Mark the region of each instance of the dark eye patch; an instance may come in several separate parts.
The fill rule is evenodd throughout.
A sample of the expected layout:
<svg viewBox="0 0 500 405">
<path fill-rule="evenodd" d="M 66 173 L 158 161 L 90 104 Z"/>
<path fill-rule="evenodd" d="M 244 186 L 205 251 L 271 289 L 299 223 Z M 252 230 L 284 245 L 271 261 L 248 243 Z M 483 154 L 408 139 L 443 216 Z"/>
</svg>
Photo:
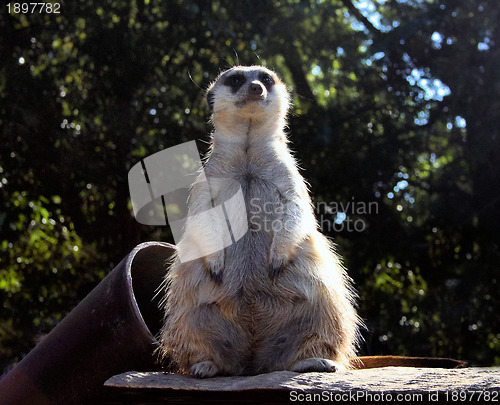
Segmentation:
<svg viewBox="0 0 500 405">
<path fill-rule="evenodd" d="M 273 80 L 272 76 L 267 73 L 262 73 L 259 75 L 259 79 L 261 82 L 266 88 L 269 92 L 270 88 L 275 84 L 274 78 Z"/>
<path fill-rule="evenodd" d="M 243 85 L 246 81 L 245 75 L 236 73 L 231 75 L 224 79 L 224 80 L 223 84 L 230 87 L 233 93 L 236 93 Z"/>
</svg>

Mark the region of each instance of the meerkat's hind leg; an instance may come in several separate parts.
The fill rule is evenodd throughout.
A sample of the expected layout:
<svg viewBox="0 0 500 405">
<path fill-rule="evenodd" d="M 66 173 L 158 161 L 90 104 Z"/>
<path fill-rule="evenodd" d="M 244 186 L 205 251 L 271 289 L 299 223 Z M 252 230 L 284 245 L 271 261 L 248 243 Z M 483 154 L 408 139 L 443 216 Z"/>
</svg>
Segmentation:
<svg viewBox="0 0 500 405">
<path fill-rule="evenodd" d="M 291 371 L 298 372 L 332 372 L 344 370 L 345 368 L 335 361 L 323 358 L 308 358 L 297 362 L 291 367 Z"/>
<path fill-rule="evenodd" d="M 209 378 L 215 376 L 218 372 L 219 371 L 217 366 L 211 361 L 202 361 L 191 366 L 190 371 L 193 376 L 197 378 Z"/>
</svg>

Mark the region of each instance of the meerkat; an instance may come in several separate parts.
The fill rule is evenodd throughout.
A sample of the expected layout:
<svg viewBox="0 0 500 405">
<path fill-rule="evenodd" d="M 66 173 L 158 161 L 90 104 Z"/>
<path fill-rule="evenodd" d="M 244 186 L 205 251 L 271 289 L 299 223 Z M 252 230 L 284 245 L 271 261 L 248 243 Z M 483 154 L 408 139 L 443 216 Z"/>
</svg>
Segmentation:
<svg viewBox="0 0 500 405">
<path fill-rule="evenodd" d="M 329 240 L 319 232 L 307 186 L 287 145 L 285 127 L 290 98 L 285 85 L 274 72 L 264 67 L 254 66 L 246 67 L 238 66 L 223 72 L 207 90 L 207 100 L 214 129 L 209 157 L 204 167 L 206 179 L 230 179 L 240 185 L 247 211 L 240 214 L 249 227 L 243 237 L 225 248 L 188 261 L 179 259 L 183 253 L 213 245 L 213 241 L 220 237 L 209 224 L 188 225 L 178 246 L 179 254 L 166 274 L 165 317 L 160 339 L 162 353 L 178 365 L 180 371 L 202 378 L 218 375 L 254 374 L 279 370 L 305 371 L 333 371 L 350 367 L 350 360 L 355 354 L 359 322 L 354 305 L 354 294 L 350 280 Z M 223 186 L 228 182 L 209 182 L 210 188 L 194 183 L 189 200 L 189 216 L 193 217 L 228 200 L 235 191 Z"/>
<path fill-rule="evenodd" d="M 164 302 L 164 323 L 160 333 L 161 353 L 182 372 L 203 378 L 219 375 L 249 375 L 280 370 L 329 372 L 353 368 L 368 368 L 392 365 L 409 366 L 423 363 L 410 358 L 355 357 L 360 321 L 355 310 L 355 295 L 351 282 L 330 241 L 319 232 L 307 186 L 288 147 L 285 129 L 290 98 L 285 85 L 274 72 L 264 67 L 254 66 L 237 66 L 224 72 L 209 86 L 206 96 L 214 128 L 209 155 L 199 179 L 192 187 L 189 199 L 189 214 L 177 254 L 166 275 Z M 239 188 L 244 202 L 240 210 L 213 214 L 234 196 Z M 237 240 L 231 233 L 231 243 L 221 240 L 229 237 L 219 230 L 227 222 L 247 231 Z"/>
</svg>

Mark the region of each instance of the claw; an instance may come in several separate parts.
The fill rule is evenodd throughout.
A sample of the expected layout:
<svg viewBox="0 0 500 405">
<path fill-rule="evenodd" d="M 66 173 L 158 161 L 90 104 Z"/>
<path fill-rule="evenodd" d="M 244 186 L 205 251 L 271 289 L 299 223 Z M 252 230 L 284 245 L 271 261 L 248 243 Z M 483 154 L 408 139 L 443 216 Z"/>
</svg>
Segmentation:
<svg viewBox="0 0 500 405">
<path fill-rule="evenodd" d="M 279 276 L 282 271 L 286 266 L 287 265 L 285 263 L 277 264 L 277 265 L 271 264 L 269 267 L 269 277 L 273 280 L 277 277 Z"/>
<path fill-rule="evenodd" d="M 299 361 L 292 366 L 291 371 L 300 372 L 335 372 L 344 368 L 333 360 L 322 358 L 309 358 Z"/>
<path fill-rule="evenodd" d="M 213 281 L 218 285 L 222 284 L 223 272 L 224 263 L 223 256 L 221 258 L 220 254 L 213 254 L 208 256 L 204 260 L 204 266 Z"/>
<path fill-rule="evenodd" d="M 193 376 L 197 378 L 208 378 L 212 377 L 218 373 L 218 369 L 216 365 L 211 361 L 203 361 L 193 365 L 190 369 L 190 371 Z"/>
<path fill-rule="evenodd" d="M 216 272 L 210 269 L 208 269 L 209 274 L 212 279 L 217 285 L 221 285 L 222 283 L 223 276 L 221 271 Z"/>
<path fill-rule="evenodd" d="M 288 265 L 290 264 L 291 258 L 289 254 L 281 253 L 276 253 L 272 248 L 271 251 L 268 262 L 269 276 L 271 280 L 275 280 Z"/>
</svg>

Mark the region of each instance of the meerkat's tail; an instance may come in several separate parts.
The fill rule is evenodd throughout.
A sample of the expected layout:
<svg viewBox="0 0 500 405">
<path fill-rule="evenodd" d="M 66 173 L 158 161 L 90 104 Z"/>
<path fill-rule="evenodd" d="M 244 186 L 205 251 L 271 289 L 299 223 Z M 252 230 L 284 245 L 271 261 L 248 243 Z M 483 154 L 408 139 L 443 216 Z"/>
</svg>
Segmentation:
<svg viewBox="0 0 500 405">
<path fill-rule="evenodd" d="M 365 369 L 387 367 L 393 366 L 400 367 L 411 367 L 434 368 L 447 368 L 452 369 L 465 366 L 468 362 L 447 358 L 419 357 L 393 356 L 360 356 L 362 357 L 350 358 L 350 365 L 352 369 Z"/>
</svg>

